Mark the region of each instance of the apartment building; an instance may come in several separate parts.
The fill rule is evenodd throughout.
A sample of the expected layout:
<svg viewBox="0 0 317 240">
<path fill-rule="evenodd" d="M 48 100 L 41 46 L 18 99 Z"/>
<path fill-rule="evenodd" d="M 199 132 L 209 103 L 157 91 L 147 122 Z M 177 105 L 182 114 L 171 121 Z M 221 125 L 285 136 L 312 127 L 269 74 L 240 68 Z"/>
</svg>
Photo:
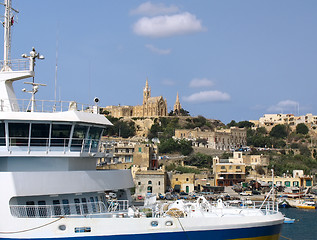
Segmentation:
<svg viewBox="0 0 317 240">
<path fill-rule="evenodd" d="M 244 182 L 246 178 L 246 170 L 245 172 L 246 165 L 243 160 L 242 152 L 234 152 L 234 154 L 233 158 L 225 159 L 219 159 L 219 157 L 214 157 L 213 160 L 213 171 L 215 182 L 215 186 L 232 186 L 241 182 Z"/>
<path fill-rule="evenodd" d="M 175 132 L 174 138 L 179 139 L 184 139 L 191 140 L 194 146 L 198 147 L 202 147 L 221 150 L 229 150 L 238 148 L 246 145 L 246 129 L 242 128 L 232 127 L 229 129 L 222 129 L 213 131 L 205 130 L 201 130 L 200 128 L 190 129 L 176 129 Z"/>
</svg>

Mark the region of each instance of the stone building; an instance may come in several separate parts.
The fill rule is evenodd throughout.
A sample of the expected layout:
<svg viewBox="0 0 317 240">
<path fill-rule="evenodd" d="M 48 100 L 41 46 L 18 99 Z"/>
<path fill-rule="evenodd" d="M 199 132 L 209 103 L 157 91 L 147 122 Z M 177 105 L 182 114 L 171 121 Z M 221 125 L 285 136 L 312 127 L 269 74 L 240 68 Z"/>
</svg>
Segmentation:
<svg viewBox="0 0 317 240">
<path fill-rule="evenodd" d="M 246 140 L 246 129 L 242 128 L 232 127 L 229 129 L 222 129 L 213 131 L 207 130 L 203 131 L 199 128 L 191 129 L 175 129 L 175 133 L 174 137 L 177 139 L 184 139 L 191 140 L 195 146 L 221 150 L 229 150 L 237 148 L 241 146 L 245 146 L 247 141 Z"/>
<path fill-rule="evenodd" d="M 274 183 L 276 186 L 293 187 L 312 187 L 314 184 L 313 180 L 313 176 L 309 175 L 304 175 L 304 171 L 302 170 L 293 170 L 293 175 L 288 175 L 284 174 L 284 176 L 275 176 L 274 179 Z M 267 183 L 271 185 L 273 180 L 271 176 L 262 176 L 261 178 L 257 178 L 258 181 L 262 183 Z"/>
<path fill-rule="evenodd" d="M 162 169 L 160 170 L 147 170 L 139 171 L 135 172 L 134 180 L 135 186 L 135 195 L 138 196 L 140 195 L 144 197 L 147 194 L 155 194 L 158 196 L 159 193 L 164 194 L 166 189 L 165 188 L 166 175 L 164 170 Z"/>
<path fill-rule="evenodd" d="M 168 115 L 167 108 L 167 103 L 166 99 L 164 100 L 162 96 L 155 97 L 151 97 L 151 90 L 148 83 L 148 80 L 146 80 L 146 84 L 144 89 L 143 90 L 143 101 L 142 105 L 132 106 L 108 106 L 102 109 L 108 111 L 112 116 L 117 118 L 124 117 L 153 117 L 166 116 Z"/>
<path fill-rule="evenodd" d="M 268 170 L 269 160 L 268 156 L 260 155 L 243 155 L 243 160 L 246 165 L 247 166 L 251 167 L 249 171 L 249 173 L 248 178 L 252 178 L 256 177 L 260 175 L 266 175 L 268 174 Z"/>
<path fill-rule="evenodd" d="M 180 174 L 173 174 L 172 177 L 171 182 L 171 186 L 176 192 L 180 192 L 182 191 L 186 193 L 189 193 L 194 191 L 195 183 L 195 174 L 193 173 L 184 173 Z"/>
<path fill-rule="evenodd" d="M 310 113 L 307 113 L 309 114 L 298 116 L 293 115 L 295 114 L 264 114 L 264 116 L 259 118 L 259 120 L 250 120 L 250 122 L 254 123 L 256 128 L 257 127 L 264 127 L 268 130 L 270 131 L 273 127 L 279 124 L 286 124 L 290 126 L 291 127 L 296 127 L 298 124 L 303 123 L 307 125 L 309 127 L 316 127 L 317 125 L 317 116 Z"/>
<path fill-rule="evenodd" d="M 215 185 L 218 186 L 232 186 L 237 183 L 244 182 L 246 177 L 245 174 L 245 169 L 246 165 L 243 161 L 242 152 L 234 152 L 234 154 L 233 158 L 225 159 L 220 159 L 217 157 L 213 158 L 213 172 L 215 180 Z"/>
<path fill-rule="evenodd" d="M 122 140 L 116 141 L 109 139 L 103 138 L 103 150 L 106 154 L 105 158 L 100 159 L 98 163 L 98 169 L 128 169 L 132 166 L 136 167 L 140 169 L 156 169 L 158 164 L 157 153 L 157 146 L 154 144 L 145 144 L 137 142 L 133 142 L 128 140 Z"/>
</svg>

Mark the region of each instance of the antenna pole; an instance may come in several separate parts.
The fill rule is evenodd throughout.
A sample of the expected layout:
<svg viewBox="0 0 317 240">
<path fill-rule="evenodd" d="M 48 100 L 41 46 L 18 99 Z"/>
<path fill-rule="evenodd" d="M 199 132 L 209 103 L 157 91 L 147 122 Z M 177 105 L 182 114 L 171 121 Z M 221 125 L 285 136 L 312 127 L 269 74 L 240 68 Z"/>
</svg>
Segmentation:
<svg viewBox="0 0 317 240">
<path fill-rule="evenodd" d="M 6 0 L 5 3 L 5 9 L 4 28 L 4 65 L 6 69 L 8 66 L 9 54 L 11 46 L 10 38 L 11 28 L 11 22 L 10 20 L 11 16 L 10 12 L 11 4 L 11 0 Z"/>
<path fill-rule="evenodd" d="M 13 25 L 14 21 L 13 15 L 11 14 L 11 10 L 12 10 L 17 13 L 18 13 L 18 11 L 11 7 L 11 0 L 5 0 L 5 3 L 2 5 L 5 5 L 5 9 L 4 24 L 3 23 L 4 29 L 4 68 L 5 70 L 9 68 L 10 55 L 11 51 L 11 26 Z"/>
</svg>

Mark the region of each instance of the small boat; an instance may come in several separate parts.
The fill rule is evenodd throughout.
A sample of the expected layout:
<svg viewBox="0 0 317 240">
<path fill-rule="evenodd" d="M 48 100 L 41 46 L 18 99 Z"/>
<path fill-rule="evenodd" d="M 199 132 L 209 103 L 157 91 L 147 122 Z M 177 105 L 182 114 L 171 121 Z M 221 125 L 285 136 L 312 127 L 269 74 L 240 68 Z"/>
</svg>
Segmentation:
<svg viewBox="0 0 317 240">
<path fill-rule="evenodd" d="M 290 208 L 291 206 L 287 200 L 285 199 L 280 199 L 278 205 L 279 203 L 279 207 L 282 208 Z"/>
<path fill-rule="evenodd" d="M 291 224 L 295 222 L 295 219 L 290 219 L 292 218 L 285 217 L 284 222 L 286 224 Z"/>
<path fill-rule="evenodd" d="M 296 200 L 289 200 L 289 204 L 293 207 L 295 207 L 301 209 L 316 209 L 316 207 L 315 202 L 311 201 L 307 201 L 303 199 L 300 199 Z"/>
</svg>

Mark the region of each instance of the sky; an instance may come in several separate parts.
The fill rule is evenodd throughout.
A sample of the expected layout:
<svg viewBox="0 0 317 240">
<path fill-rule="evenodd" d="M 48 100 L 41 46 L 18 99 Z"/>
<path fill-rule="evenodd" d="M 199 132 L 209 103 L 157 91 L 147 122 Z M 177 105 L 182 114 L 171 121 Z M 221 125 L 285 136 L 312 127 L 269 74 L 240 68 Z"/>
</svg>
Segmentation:
<svg viewBox="0 0 317 240">
<path fill-rule="evenodd" d="M 12 0 L 12 6 L 18 10 L 12 30 L 12 59 L 20 58 L 22 53 L 29 53 L 33 46 L 41 54 L 45 56 L 45 60 L 36 62 L 36 82 L 48 84 L 36 94 L 36 98 L 54 100 L 56 91 L 57 100 L 74 100 L 80 103 L 92 104 L 94 96 L 100 98 L 100 106 L 119 105 L 142 105 L 142 93 L 147 77 L 152 91 L 152 96 L 162 96 L 167 99 L 168 111 L 172 110 L 178 91 L 182 107 L 193 116 L 201 115 L 207 118 L 220 120 L 225 123 L 232 121 L 255 120 L 268 113 L 290 113 L 302 115 L 309 113 L 317 115 L 317 103 L 315 99 L 317 87 L 317 0 L 268 0 L 264 1 L 254 0 L 172 0 L 156 1 L 120 0 L 112 1 L 90 0 Z M 30 95 L 20 90 L 28 87 L 23 80 L 13 84 L 18 98 L 29 99 Z M 0 5 L 0 11 L 4 12 L 4 7 Z M 55 77 L 58 82 L 55 89 Z"/>
</svg>

